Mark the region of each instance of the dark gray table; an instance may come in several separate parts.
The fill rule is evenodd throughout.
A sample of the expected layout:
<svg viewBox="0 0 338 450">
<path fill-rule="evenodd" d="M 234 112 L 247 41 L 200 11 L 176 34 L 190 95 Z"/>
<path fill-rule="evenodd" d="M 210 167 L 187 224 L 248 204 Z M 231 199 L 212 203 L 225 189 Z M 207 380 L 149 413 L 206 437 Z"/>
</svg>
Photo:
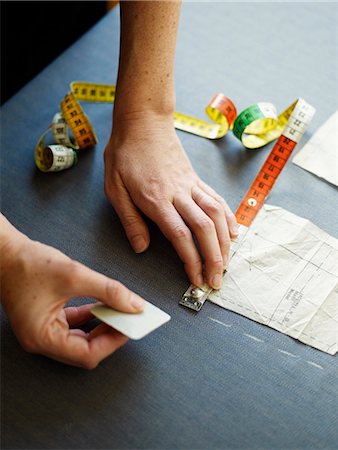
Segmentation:
<svg viewBox="0 0 338 450">
<path fill-rule="evenodd" d="M 114 10 L 23 89 L 2 108 L 1 175 L 2 212 L 19 228 L 31 237 L 52 245 L 93 268 L 119 280 L 172 315 L 170 322 L 141 341 L 129 343 L 92 372 L 65 366 L 43 357 L 24 353 L 9 328 L 6 316 L 2 313 L 2 429 L 2 448 L 49 449 L 128 449 L 319 448 L 334 448 L 338 441 L 337 419 L 338 381 L 337 358 L 308 347 L 278 332 L 207 302 L 198 315 L 178 306 L 178 300 L 189 284 L 177 255 L 155 226 L 151 226 L 151 247 L 144 255 L 135 255 L 130 248 L 118 219 L 103 194 L 103 148 L 110 131 L 111 105 L 84 105 L 101 140 L 95 149 L 84 152 L 76 168 L 57 174 L 42 174 L 35 168 L 33 154 L 36 141 L 52 118 L 72 79 L 115 83 L 117 73 L 119 25 L 118 10 Z M 317 108 L 317 113 L 300 147 L 337 107 L 337 3 L 299 3 L 188 3 L 182 9 L 176 64 L 177 110 L 202 117 L 205 106 L 214 93 L 222 91 L 232 99 L 240 110 L 258 101 L 272 101 L 280 111 L 301 96 Z M 246 151 L 231 133 L 217 143 L 179 132 L 183 144 L 200 176 L 223 195 L 235 210 L 272 146 L 256 151 Z M 312 221 L 331 234 L 337 235 L 337 189 L 289 162 L 269 198 L 269 203 L 279 205 Z M 209 318 L 232 324 L 231 328 L 224 328 Z M 290 358 L 279 350 L 293 352 L 298 358 Z M 265 342 L 250 340 L 246 334 L 252 334 Z"/>
</svg>

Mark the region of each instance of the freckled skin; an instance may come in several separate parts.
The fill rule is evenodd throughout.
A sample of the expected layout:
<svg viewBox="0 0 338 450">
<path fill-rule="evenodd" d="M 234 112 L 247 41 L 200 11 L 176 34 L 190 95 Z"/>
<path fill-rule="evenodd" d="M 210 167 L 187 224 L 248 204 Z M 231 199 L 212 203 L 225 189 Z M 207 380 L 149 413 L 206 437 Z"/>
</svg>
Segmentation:
<svg viewBox="0 0 338 450">
<path fill-rule="evenodd" d="M 124 115 L 135 110 L 136 105 L 141 105 L 151 97 L 151 104 L 147 107 L 159 112 L 172 111 L 175 97 L 173 79 L 169 74 L 173 74 L 177 27 L 180 10 L 180 2 L 174 1 L 135 1 L 120 2 L 122 28 L 119 72 L 114 110 L 114 117 L 116 121 L 120 114 Z M 168 78 L 165 86 L 161 86 L 161 80 Z M 124 29 L 129 31 L 124 33 Z"/>
<path fill-rule="evenodd" d="M 174 67 L 176 40 L 181 2 L 174 1 L 120 1 L 121 25 L 120 60 L 114 109 L 112 133 L 105 149 L 105 193 L 119 216 L 131 245 L 136 252 L 146 251 L 150 241 L 149 230 L 143 219 L 143 214 L 155 222 L 175 248 L 182 261 L 189 280 L 201 288 L 204 282 L 215 288 L 219 288 L 222 280 L 222 274 L 227 265 L 231 237 L 236 236 L 236 220 L 226 202 L 197 176 L 173 128 L 173 115 L 175 110 Z"/>
</svg>

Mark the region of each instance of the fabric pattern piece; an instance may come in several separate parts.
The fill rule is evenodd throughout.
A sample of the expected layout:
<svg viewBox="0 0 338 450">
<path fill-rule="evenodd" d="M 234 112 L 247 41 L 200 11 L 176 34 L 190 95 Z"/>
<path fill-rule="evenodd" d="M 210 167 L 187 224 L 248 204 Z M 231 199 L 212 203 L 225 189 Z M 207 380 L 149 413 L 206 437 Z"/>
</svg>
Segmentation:
<svg viewBox="0 0 338 450">
<path fill-rule="evenodd" d="M 224 277 L 223 287 L 218 291 L 212 291 L 208 298 L 214 303 L 266 325 L 299 340 L 304 343 L 333 355 L 337 352 L 337 341 L 338 319 L 337 315 L 338 295 L 338 240 L 334 238 L 307 220 L 280 208 L 266 205 L 261 211 L 250 229 L 244 230 L 234 248 L 228 271 Z"/>
</svg>

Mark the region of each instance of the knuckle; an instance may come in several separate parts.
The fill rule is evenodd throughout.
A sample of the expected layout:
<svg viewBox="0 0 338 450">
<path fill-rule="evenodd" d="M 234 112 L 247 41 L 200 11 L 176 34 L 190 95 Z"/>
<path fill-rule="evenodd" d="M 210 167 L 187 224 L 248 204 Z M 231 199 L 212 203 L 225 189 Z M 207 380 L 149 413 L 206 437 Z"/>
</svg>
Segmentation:
<svg viewBox="0 0 338 450">
<path fill-rule="evenodd" d="M 107 196 L 111 193 L 113 185 L 113 181 L 111 177 L 105 177 L 104 180 L 104 191 Z"/>
<path fill-rule="evenodd" d="M 196 222 L 196 227 L 197 231 L 202 233 L 204 234 L 208 234 L 214 231 L 215 231 L 215 226 L 212 220 L 206 217 L 198 220 L 197 224 Z"/>
<path fill-rule="evenodd" d="M 100 361 L 97 356 L 97 355 L 92 352 L 90 343 L 89 341 L 89 346 L 79 348 L 76 353 L 73 360 L 73 364 L 77 366 L 85 369 L 90 370 L 94 369 L 98 365 Z"/>
<path fill-rule="evenodd" d="M 38 351 L 38 346 L 36 341 L 33 337 L 23 336 L 25 337 L 21 337 L 20 342 L 21 345 L 26 352 L 31 353 L 37 353 Z"/>
<path fill-rule="evenodd" d="M 216 255 L 206 259 L 206 260 L 210 266 L 214 267 L 215 268 L 222 268 L 223 266 L 223 259 L 221 255 Z"/>
<path fill-rule="evenodd" d="M 107 280 L 106 285 L 106 292 L 107 298 L 111 298 L 115 299 L 119 297 L 122 293 L 123 289 L 123 285 L 119 282 L 115 280 Z"/>
<path fill-rule="evenodd" d="M 126 231 L 131 231 L 135 229 L 139 224 L 139 219 L 137 215 L 133 214 L 125 214 L 123 218 L 123 225 Z"/>
<path fill-rule="evenodd" d="M 81 365 L 84 369 L 88 370 L 92 370 L 96 368 L 98 366 L 99 362 L 100 361 L 98 361 L 92 357 L 88 357 L 85 361 L 83 361 Z"/>
<path fill-rule="evenodd" d="M 230 248 L 231 243 L 230 238 L 226 237 L 224 237 L 220 242 L 221 247 L 226 250 L 229 250 Z"/>
<path fill-rule="evenodd" d="M 82 265 L 77 261 L 70 259 L 66 264 L 64 267 L 63 275 L 65 279 L 64 281 L 68 283 L 78 278 L 82 270 Z"/>
<path fill-rule="evenodd" d="M 214 197 L 222 206 L 223 208 L 226 204 L 227 206 L 227 204 L 223 197 L 217 193 L 215 191 Z"/>
<path fill-rule="evenodd" d="M 138 195 L 139 199 L 155 208 L 159 208 L 159 204 L 160 205 L 167 200 L 168 196 L 167 187 L 163 183 L 158 176 L 151 176 L 147 179 L 147 183 L 143 184 L 140 189 Z"/>
<path fill-rule="evenodd" d="M 200 268 L 202 263 L 200 258 L 198 258 L 190 260 L 184 264 L 185 267 L 191 269 Z"/>
<path fill-rule="evenodd" d="M 109 200 L 111 192 L 110 186 L 107 181 L 104 181 L 104 191 L 105 195 Z"/>
<path fill-rule="evenodd" d="M 150 216 L 157 217 L 166 216 L 168 213 L 168 200 L 166 196 L 161 193 L 155 193 L 144 191 L 140 200 L 138 204 L 140 205 L 143 212 Z"/>
<path fill-rule="evenodd" d="M 172 232 L 172 235 L 173 239 L 180 241 L 185 241 L 190 240 L 191 234 L 190 230 L 186 227 L 182 225 L 179 225 L 175 226 Z"/>
<path fill-rule="evenodd" d="M 205 212 L 207 212 L 207 214 L 212 216 L 216 216 L 220 214 L 222 210 L 222 207 L 220 203 L 214 200 L 213 200 L 209 202 L 208 203 L 205 208 Z"/>
<path fill-rule="evenodd" d="M 118 201 L 119 197 L 120 189 L 120 185 L 116 176 L 112 175 L 108 176 L 104 176 L 104 192 L 107 198 L 112 204 L 117 201 Z M 107 164 L 106 163 L 105 166 L 105 170 L 107 166 Z"/>
<path fill-rule="evenodd" d="M 224 198 L 220 195 L 217 193 L 215 193 L 214 197 L 215 199 L 222 207 L 223 208 L 229 209 L 228 205 Z"/>
<path fill-rule="evenodd" d="M 71 259 L 65 263 L 62 267 L 62 271 L 60 273 L 60 281 L 63 285 L 63 286 L 68 288 L 72 286 L 75 286 L 78 280 L 81 279 L 81 274 L 83 270 L 83 268 L 82 264 L 77 261 Z"/>
</svg>

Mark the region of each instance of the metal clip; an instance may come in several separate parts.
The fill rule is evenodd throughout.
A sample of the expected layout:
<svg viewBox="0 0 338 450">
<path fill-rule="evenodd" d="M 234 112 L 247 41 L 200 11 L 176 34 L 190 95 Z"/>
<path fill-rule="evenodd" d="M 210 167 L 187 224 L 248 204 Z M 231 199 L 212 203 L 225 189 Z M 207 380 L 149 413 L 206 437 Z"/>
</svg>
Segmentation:
<svg viewBox="0 0 338 450">
<path fill-rule="evenodd" d="M 181 305 L 191 309 L 198 312 L 201 309 L 212 289 L 205 285 L 205 290 L 193 285 L 191 285 L 188 289 L 183 295 L 179 303 Z"/>
<path fill-rule="evenodd" d="M 194 285 L 190 285 L 188 289 L 183 295 L 179 303 L 181 305 L 193 310 L 197 312 L 200 311 L 203 305 L 212 291 L 213 289 L 206 284 L 205 283 L 202 289 Z M 232 258 L 239 248 L 247 233 L 249 229 L 245 226 L 241 225 L 239 227 L 239 234 L 236 239 L 232 240 L 230 255 L 230 259 Z"/>
</svg>

